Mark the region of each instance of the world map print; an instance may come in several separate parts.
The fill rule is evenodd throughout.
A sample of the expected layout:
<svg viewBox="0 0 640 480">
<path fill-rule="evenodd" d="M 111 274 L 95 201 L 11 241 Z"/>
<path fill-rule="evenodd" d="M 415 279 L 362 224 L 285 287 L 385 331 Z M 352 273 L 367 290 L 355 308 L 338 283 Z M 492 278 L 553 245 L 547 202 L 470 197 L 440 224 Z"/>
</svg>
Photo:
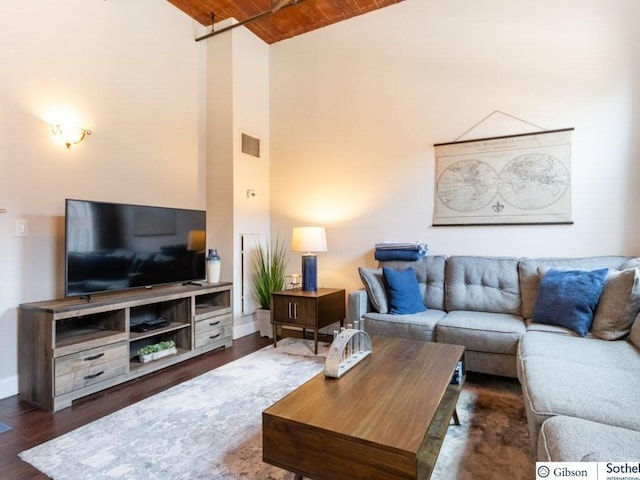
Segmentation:
<svg viewBox="0 0 640 480">
<path fill-rule="evenodd" d="M 552 205 L 563 197 L 570 187 L 570 173 L 561 161 L 549 155 L 537 153 L 533 153 L 516 157 L 501 170 L 498 182 L 499 192 L 506 202 L 516 208 L 527 210 L 535 210 L 544 208 Z"/>
<path fill-rule="evenodd" d="M 434 213 L 434 225 L 529 223 L 571 223 L 570 197 L 571 185 L 570 156 L 570 129 L 566 130 L 436 145 L 436 165 Z"/>
<path fill-rule="evenodd" d="M 496 196 L 498 187 L 498 175 L 494 169 L 485 162 L 469 159 L 454 163 L 445 170 L 437 181 L 437 193 L 441 201 L 450 209 L 460 212 L 473 212 L 481 209 L 490 203 Z"/>
</svg>

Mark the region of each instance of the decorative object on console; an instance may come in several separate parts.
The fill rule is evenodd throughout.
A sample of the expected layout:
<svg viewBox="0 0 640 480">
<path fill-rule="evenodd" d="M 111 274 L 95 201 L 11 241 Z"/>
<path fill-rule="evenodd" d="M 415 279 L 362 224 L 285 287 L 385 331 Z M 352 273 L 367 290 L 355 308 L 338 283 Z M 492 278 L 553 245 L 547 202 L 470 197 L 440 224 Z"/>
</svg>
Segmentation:
<svg viewBox="0 0 640 480">
<path fill-rule="evenodd" d="M 306 252 L 302 254 L 302 277 L 303 275 L 302 288 L 303 291 L 317 291 L 317 259 L 316 252 L 323 252 L 327 251 L 327 247 L 325 231 L 324 227 L 312 226 L 314 227 L 294 227 L 292 235 L 292 251 Z"/>
<path fill-rule="evenodd" d="M 50 125 L 54 137 L 68 148 L 72 145 L 78 144 L 84 140 L 85 136 L 92 134 L 91 130 L 81 128 L 81 127 L 58 123 Z"/>
<path fill-rule="evenodd" d="M 221 259 L 217 252 L 217 249 L 209 249 L 208 254 L 206 258 L 206 279 L 208 283 L 219 283 L 220 279 L 221 263 Z"/>
<path fill-rule="evenodd" d="M 174 341 L 170 340 L 168 341 L 164 341 L 141 348 L 137 351 L 140 363 L 146 363 L 177 353 L 177 349 Z"/>
<path fill-rule="evenodd" d="M 372 351 L 372 344 L 370 336 L 364 331 L 359 329 L 357 324 L 355 329 L 350 326 L 346 329 L 343 328 L 340 332 L 334 332 L 334 339 L 331 345 L 325 362 L 324 373 L 326 377 L 335 378 L 339 378 L 369 355 Z"/>
</svg>

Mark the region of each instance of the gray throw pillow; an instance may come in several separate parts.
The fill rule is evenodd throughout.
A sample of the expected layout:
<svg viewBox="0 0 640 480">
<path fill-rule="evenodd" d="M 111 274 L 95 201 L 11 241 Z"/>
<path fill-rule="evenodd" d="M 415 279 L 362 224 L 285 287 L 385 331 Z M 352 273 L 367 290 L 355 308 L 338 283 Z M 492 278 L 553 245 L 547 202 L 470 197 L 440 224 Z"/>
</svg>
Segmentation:
<svg viewBox="0 0 640 480">
<path fill-rule="evenodd" d="M 382 269 L 374 269 L 359 267 L 358 271 L 372 306 L 380 313 L 388 313 L 388 305 L 387 296 Z"/>
<path fill-rule="evenodd" d="M 630 331 L 629 338 L 630 342 L 638 348 L 640 349 L 640 312 L 636 317 L 636 318 L 632 326 Z"/>
<path fill-rule="evenodd" d="M 605 280 L 605 285 L 596 310 L 591 328 L 592 334 L 604 340 L 616 340 L 625 337 L 628 333 L 640 309 L 640 276 L 637 268 L 620 271 L 610 269 Z"/>
</svg>

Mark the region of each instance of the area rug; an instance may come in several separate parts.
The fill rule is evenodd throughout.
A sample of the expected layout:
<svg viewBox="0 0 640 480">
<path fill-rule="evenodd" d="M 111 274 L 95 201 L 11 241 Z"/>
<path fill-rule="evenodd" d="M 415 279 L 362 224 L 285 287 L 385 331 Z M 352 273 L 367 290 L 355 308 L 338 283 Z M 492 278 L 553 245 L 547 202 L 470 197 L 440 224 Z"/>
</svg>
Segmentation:
<svg viewBox="0 0 640 480">
<path fill-rule="evenodd" d="M 317 356 L 313 354 L 312 342 L 287 338 L 278 344 L 278 348 L 268 347 L 146 399 L 50 441 L 20 453 L 21 458 L 55 480 L 76 480 L 82 478 L 101 480 L 157 479 L 161 480 L 224 479 L 292 480 L 294 475 L 262 462 L 261 431 L 261 411 L 321 371 L 328 345 L 321 345 Z M 450 426 L 432 478 L 440 480 L 458 479 L 533 478 L 534 466 L 529 458 L 528 441 L 521 391 L 511 382 L 505 385 L 468 381 L 457 405 L 462 426 Z"/>
</svg>

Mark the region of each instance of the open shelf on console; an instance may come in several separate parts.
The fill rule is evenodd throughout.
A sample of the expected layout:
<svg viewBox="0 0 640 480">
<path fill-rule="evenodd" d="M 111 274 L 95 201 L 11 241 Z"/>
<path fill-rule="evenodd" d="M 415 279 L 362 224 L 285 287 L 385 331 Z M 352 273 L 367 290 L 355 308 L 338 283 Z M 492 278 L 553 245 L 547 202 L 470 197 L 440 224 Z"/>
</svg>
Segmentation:
<svg viewBox="0 0 640 480">
<path fill-rule="evenodd" d="M 182 352 L 188 352 L 191 348 L 191 325 L 174 322 L 170 326 L 142 333 L 131 333 L 129 347 L 129 357 L 132 369 L 139 364 L 138 359 L 138 350 L 143 347 L 161 342 L 169 341 L 173 341 L 178 351 L 178 356 Z"/>
<path fill-rule="evenodd" d="M 222 291 L 214 292 L 198 295 L 195 296 L 195 314 L 196 320 L 209 317 L 212 314 L 222 314 L 231 311 L 231 298 L 229 290 L 224 290 Z"/>
<path fill-rule="evenodd" d="M 158 302 L 132 307 L 130 310 L 130 326 L 142 323 L 146 321 L 155 321 L 161 319 L 168 322 L 173 323 L 189 324 L 191 320 L 190 302 L 188 298 L 182 298 L 180 299 Z"/>
<path fill-rule="evenodd" d="M 55 348 L 56 356 L 66 355 L 105 344 L 125 340 L 127 336 L 125 329 L 125 309 L 117 310 L 62 319 L 55 322 Z"/>
<path fill-rule="evenodd" d="M 132 342 L 138 340 L 150 337 L 161 335 L 165 333 L 187 328 L 189 328 L 190 324 L 183 323 L 179 322 L 171 322 L 168 326 L 154 329 L 143 332 L 130 332 L 129 337 Z"/>
</svg>

